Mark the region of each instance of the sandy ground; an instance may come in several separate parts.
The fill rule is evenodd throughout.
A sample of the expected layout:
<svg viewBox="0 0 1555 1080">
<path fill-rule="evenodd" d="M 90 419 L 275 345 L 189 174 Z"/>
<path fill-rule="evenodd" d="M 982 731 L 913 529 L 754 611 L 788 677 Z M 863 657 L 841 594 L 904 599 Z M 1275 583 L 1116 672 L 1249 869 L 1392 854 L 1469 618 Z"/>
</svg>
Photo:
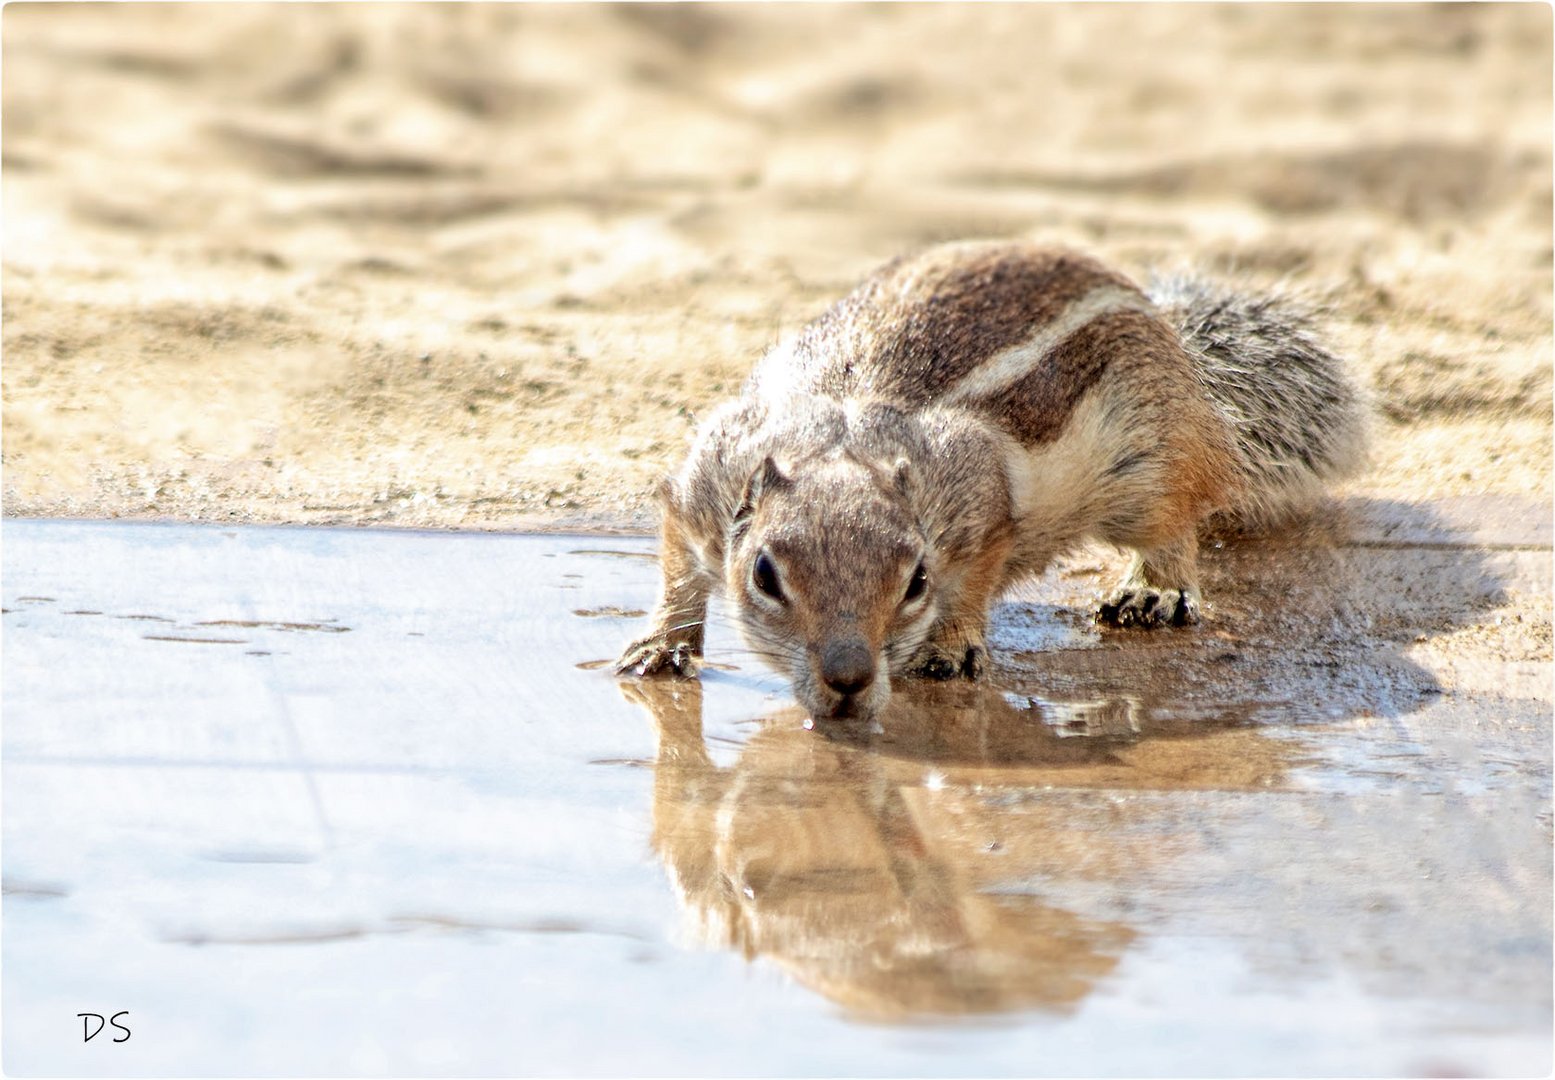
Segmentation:
<svg viewBox="0 0 1555 1080">
<path fill-rule="evenodd" d="M 1022 235 L 1078 244 L 1135 271 L 1195 264 L 1259 286 L 1289 283 L 1335 305 L 1334 335 L 1376 391 L 1383 420 L 1374 470 L 1348 493 L 1409 499 L 1493 493 L 1549 504 L 1551 384 L 1551 13 L 1545 6 L 724 6 L 18 5 L 4 10 L 4 489 L 6 514 L 476 527 L 651 526 L 650 487 L 680 455 L 697 413 L 738 386 L 753 357 L 886 257 L 939 239 Z"/>
</svg>

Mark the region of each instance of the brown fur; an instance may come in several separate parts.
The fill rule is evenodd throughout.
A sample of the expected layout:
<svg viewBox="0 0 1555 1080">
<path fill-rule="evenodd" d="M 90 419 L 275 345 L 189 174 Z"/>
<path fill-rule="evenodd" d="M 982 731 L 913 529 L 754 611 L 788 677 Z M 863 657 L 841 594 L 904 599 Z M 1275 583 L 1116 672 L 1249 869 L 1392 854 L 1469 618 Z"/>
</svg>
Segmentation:
<svg viewBox="0 0 1555 1080">
<path fill-rule="evenodd" d="M 1119 312 L 1092 321 L 1062 342 L 1050 355 L 1047 362 L 994 395 L 983 395 L 965 404 L 1008 429 L 1022 444 L 1032 446 L 1053 441 L 1063 429 L 1079 400 L 1097 384 L 1112 364 L 1126 365 L 1132 360 L 1146 380 L 1166 364 L 1177 365 L 1173 342 L 1162 340 L 1164 328 L 1152 317 L 1138 312 Z"/>
<path fill-rule="evenodd" d="M 1226 412 L 1207 394 L 1195 354 L 1134 284 L 1086 256 L 1019 243 L 950 245 L 889 263 L 757 366 L 741 400 L 723 405 L 705 422 L 682 470 L 663 488 L 665 588 L 650 631 L 623 652 L 619 671 L 693 673 L 701 645 L 701 617 L 711 590 L 723 588 L 754 651 L 791 677 L 798 700 L 816 715 L 871 715 L 885 705 L 892 674 L 977 677 L 984 668 L 987 609 L 1001 590 L 1079 542 L 1092 538 L 1132 549 L 1137 558 L 1101 617 L 1122 626 L 1197 621 L 1196 525 L 1207 515 L 1245 500 L 1249 471 Z M 864 688 L 839 680 L 835 657 L 866 653 Z M 1280 474 L 1281 462 L 1263 462 L 1264 474 Z"/>
<path fill-rule="evenodd" d="M 1133 290 L 1133 284 L 1090 258 L 1071 252 L 1016 245 L 953 244 L 887 264 L 800 333 L 792 348 L 796 363 L 805 374 L 795 388 L 831 397 L 871 396 L 919 407 L 937 401 L 949 387 L 996 353 L 1024 341 L 1089 292 L 1106 284 Z M 753 377 L 753 388 L 760 393 L 761 369 Z"/>
</svg>

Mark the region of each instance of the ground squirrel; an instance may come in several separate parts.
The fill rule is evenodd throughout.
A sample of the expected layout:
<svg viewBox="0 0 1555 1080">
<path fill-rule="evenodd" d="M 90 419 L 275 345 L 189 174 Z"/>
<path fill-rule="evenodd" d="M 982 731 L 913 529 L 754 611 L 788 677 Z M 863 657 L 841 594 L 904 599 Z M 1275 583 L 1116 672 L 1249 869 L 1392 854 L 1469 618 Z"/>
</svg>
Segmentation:
<svg viewBox="0 0 1555 1080">
<path fill-rule="evenodd" d="M 991 602 L 1014 581 L 1041 573 L 1056 556 L 1084 541 L 1104 541 L 1135 553 L 1127 575 L 1097 613 L 1105 624 L 1145 627 L 1198 621 L 1197 528 L 1211 514 L 1266 525 L 1310 503 L 1325 484 L 1352 471 L 1365 456 L 1365 409 L 1341 362 L 1313 339 L 1306 314 L 1279 299 L 1244 297 L 1194 278 L 1169 279 L 1143 289 L 1087 255 L 1020 242 L 947 244 L 890 262 L 758 363 L 739 399 L 720 405 L 702 424 L 683 468 L 661 484 L 663 590 L 648 633 L 625 648 L 618 672 L 696 674 L 709 595 L 721 587 L 751 648 L 791 680 L 798 702 L 817 717 L 874 716 L 888 700 L 892 676 L 979 677 L 986 663 L 985 629 Z"/>
</svg>

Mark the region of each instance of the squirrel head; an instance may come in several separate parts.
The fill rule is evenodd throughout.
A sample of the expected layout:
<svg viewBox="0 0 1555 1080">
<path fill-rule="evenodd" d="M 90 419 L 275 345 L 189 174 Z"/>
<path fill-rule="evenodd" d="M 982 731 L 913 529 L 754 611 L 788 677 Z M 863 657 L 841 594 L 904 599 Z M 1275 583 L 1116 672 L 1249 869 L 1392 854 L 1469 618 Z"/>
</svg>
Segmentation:
<svg viewBox="0 0 1555 1080">
<path fill-rule="evenodd" d="M 884 463 L 842 453 L 786 466 L 767 456 L 749 478 L 726 545 L 726 588 L 746 640 L 762 658 L 791 679 L 797 701 L 816 717 L 873 717 L 889 699 L 891 673 L 907 665 L 937 619 L 935 553 L 930 549 L 914 508 L 912 468 L 906 458 Z"/>
</svg>

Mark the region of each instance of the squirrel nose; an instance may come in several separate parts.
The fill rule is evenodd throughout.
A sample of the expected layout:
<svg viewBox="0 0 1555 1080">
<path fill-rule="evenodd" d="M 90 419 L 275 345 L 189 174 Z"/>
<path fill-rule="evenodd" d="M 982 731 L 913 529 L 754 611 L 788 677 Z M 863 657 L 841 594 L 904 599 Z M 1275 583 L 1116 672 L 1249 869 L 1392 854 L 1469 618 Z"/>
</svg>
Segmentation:
<svg viewBox="0 0 1555 1080">
<path fill-rule="evenodd" d="M 850 696 L 867 689 L 875 680 L 875 664 L 872 652 L 862 640 L 853 640 L 831 643 L 824 648 L 821 655 L 821 677 L 828 687 L 840 694 Z"/>
</svg>

